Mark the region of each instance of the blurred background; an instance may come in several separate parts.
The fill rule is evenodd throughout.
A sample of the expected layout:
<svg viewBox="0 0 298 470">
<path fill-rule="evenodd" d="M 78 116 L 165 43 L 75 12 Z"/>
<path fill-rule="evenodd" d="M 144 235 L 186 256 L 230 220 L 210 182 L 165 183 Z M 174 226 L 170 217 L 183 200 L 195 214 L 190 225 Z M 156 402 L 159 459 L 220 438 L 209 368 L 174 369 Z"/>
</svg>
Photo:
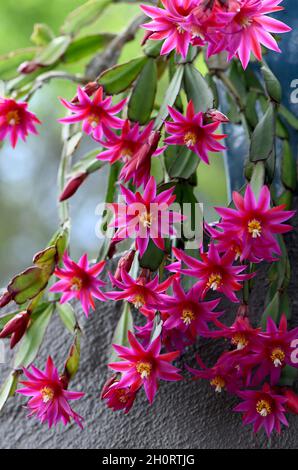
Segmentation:
<svg viewBox="0 0 298 470">
<path fill-rule="evenodd" d="M 44 248 L 58 227 L 56 178 L 61 151 L 61 127 L 56 120 L 65 113 L 57 97 L 62 96 L 69 99 L 75 94 L 75 85 L 64 82 L 55 81 L 46 86 L 34 96 L 29 107 L 43 121 L 43 126 L 39 126 L 39 137 L 30 136 L 25 144 L 20 141 L 14 151 L 7 142 L 0 150 L 0 287 L 5 285 L 12 276 L 31 264 L 33 254 Z M 0 56 L 15 49 L 30 46 L 30 37 L 35 23 L 47 23 L 56 34 L 66 15 L 75 8 L 84 3 L 84 0 L 52 0 L 48 2 L 41 0 L 1 0 L 0 33 Z M 205 204 L 208 218 L 212 219 L 215 215 L 207 206 L 218 204 L 226 204 L 229 198 L 229 188 L 226 182 L 226 169 L 229 168 L 232 189 L 239 188 L 243 182 L 242 167 L 247 151 L 243 134 L 238 126 L 233 126 L 229 129 L 228 154 L 211 158 L 211 166 L 199 165 L 199 200 Z M 77 258 L 82 252 L 87 251 L 91 257 L 96 257 L 100 243 L 95 234 L 95 229 L 98 218 L 95 213 L 96 205 L 104 199 L 107 176 L 106 169 L 92 175 L 71 201 L 72 232 L 71 237 L 72 257 Z M 283 84 L 283 101 L 297 116 L 298 112 L 297 104 L 290 103 L 291 82 L 298 77 L 297 63 L 298 29 L 297 4 L 292 0 L 284 0 L 285 11 L 280 13 L 278 18 L 291 26 L 293 30 L 290 34 L 284 35 L 281 43 L 282 55 L 268 53 L 267 62 Z M 109 8 L 87 32 L 111 32 L 118 33 L 139 11 L 138 5 L 122 4 Z M 135 41 L 124 48 L 120 61 L 124 61 L 135 55 L 140 48 L 140 41 L 143 34 L 141 30 Z M 293 143 L 296 154 L 297 139 L 293 134 Z M 90 140 L 84 146 L 92 146 Z"/>
</svg>

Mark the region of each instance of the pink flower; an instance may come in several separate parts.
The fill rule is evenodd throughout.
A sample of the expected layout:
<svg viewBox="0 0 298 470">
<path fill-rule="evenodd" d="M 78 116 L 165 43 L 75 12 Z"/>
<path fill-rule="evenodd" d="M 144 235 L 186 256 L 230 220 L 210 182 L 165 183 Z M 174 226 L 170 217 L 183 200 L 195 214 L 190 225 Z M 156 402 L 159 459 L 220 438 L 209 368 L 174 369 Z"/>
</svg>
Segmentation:
<svg viewBox="0 0 298 470">
<path fill-rule="evenodd" d="M 241 274 L 246 268 L 246 266 L 239 266 L 233 264 L 235 256 L 234 252 L 230 251 L 221 256 L 216 246 L 211 243 L 208 252 L 201 251 L 200 256 L 200 260 L 194 258 L 188 255 L 181 250 L 173 248 L 173 253 L 179 261 L 167 266 L 167 269 L 173 272 L 178 272 L 199 279 L 197 284 L 202 290 L 203 298 L 209 289 L 223 293 L 226 296 L 233 302 L 239 302 L 234 292 L 242 289 L 241 283 L 245 280 L 252 278 L 252 274 Z M 187 265 L 188 269 L 181 268 L 181 260 Z"/>
<path fill-rule="evenodd" d="M 109 274 L 112 284 L 119 288 L 122 291 L 108 292 L 107 296 L 115 300 L 126 300 L 134 305 L 138 309 L 147 314 L 150 312 L 155 312 L 162 301 L 160 295 L 162 293 L 166 291 L 171 285 L 175 277 L 176 276 L 171 276 L 165 281 L 159 284 L 158 275 L 152 280 L 150 280 L 150 276 L 147 272 L 143 272 L 136 280 L 131 277 L 123 268 L 121 271 L 121 282 L 111 274 Z"/>
<path fill-rule="evenodd" d="M 271 385 L 276 385 L 280 378 L 282 368 L 288 365 L 296 368 L 298 364 L 294 364 L 291 359 L 291 355 L 294 350 L 292 346 L 292 341 L 298 338 L 298 328 L 288 331 L 287 330 L 287 320 L 285 315 L 283 314 L 280 321 L 278 329 L 273 320 L 269 317 L 267 321 L 267 328 L 266 332 L 260 334 L 262 340 L 251 345 L 252 355 L 249 361 L 252 367 L 258 367 L 253 380 L 253 384 L 259 384 L 266 376 L 270 376 L 270 381 Z"/>
<path fill-rule="evenodd" d="M 205 163 L 209 164 L 208 152 L 218 152 L 226 148 L 218 142 L 227 136 L 223 134 L 214 134 L 215 130 L 219 127 L 220 122 L 216 121 L 208 124 L 204 124 L 204 114 L 200 112 L 196 114 L 194 108 L 193 102 L 190 100 L 187 107 L 186 116 L 185 116 L 173 108 L 169 107 L 169 112 L 174 122 L 166 122 L 165 126 L 167 134 L 168 132 L 172 136 L 165 138 L 165 143 L 173 145 L 185 145 L 202 159 Z"/>
<path fill-rule="evenodd" d="M 168 318 L 164 322 L 163 327 L 169 330 L 175 328 L 186 334 L 194 341 L 198 335 L 208 336 L 209 331 L 207 323 L 212 322 L 220 316 L 223 312 L 213 312 L 219 303 L 219 299 L 208 302 L 200 300 L 202 294 L 201 287 L 197 285 L 190 289 L 189 292 L 185 293 L 178 280 L 174 280 L 173 285 L 173 297 L 162 295 L 163 303 L 159 308 L 162 313 L 167 314 Z"/>
<path fill-rule="evenodd" d="M 221 393 L 223 390 L 227 390 L 229 393 L 233 393 L 240 388 L 241 382 L 240 378 L 235 367 L 231 367 L 219 358 L 217 362 L 212 368 L 208 369 L 202 361 L 199 356 L 196 356 L 197 361 L 202 370 L 194 369 L 187 366 L 187 368 L 195 377 L 209 380 L 210 384 L 214 389 L 216 393 Z"/>
<path fill-rule="evenodd" d="M 106 301 L 106 295 L 99 289 L 106 284 L 97 278 L 102 271 L 105 265 L 105 261 L 102 261 L 90 267 L 89 266 L 87 254 L 84 254 L 79 260 L 78 264 L 71 260 L 66 252 L 63 257 L 63 261 L 65 269 L 57 268 L 56 267 L 55 274 L 60 280 L 51 287 L 51 292 L 63 292 L 60 302 L 62 304 L 74 298 L 79 300 L 81 302 L 84 313 L 88 317 L 90 308 L 95 309 L 94 297 L 102 301 Z"/>
<path fill-rule="evenodd" d="M 268 16 L 268 14 L 282 10 L 283 7 L 278 6 L 282 0 L 239 0 L 236 7 L 232 8 L 232 12 L 226 13 L 218 13 L 218 19 L 221 20 L 229 19 L 229 23 L 225 28 L 224 32 L 226 36 L 225 43 L 225 48 L 229 54 L 228 58 L 230 59 L 236 55 L 238 56 L 244 69 L 247 67 L 252 52 L 258 60 L 262 60 L 262 54 L 261 45 L 277 52 L 281 52 L 274 37 L 269 33 L 285 33 L 292 29 L 282 22 Z M 216 31 L 214 34 L 214 42 L 216 42 Z"/>
<path fill-rule="evenodd" d="M 7 338 L 5 337 L 11 336 L 10 346 L 11 350 L 21 339 L 24 335 L 29 325 L 30 319 L 30 312 L 24 311 L 17 314 L 5 325 L 0 334 L 0 339 Z"/>
<path fill-rule="evenodd" d="M 41 124 L 41 123 L 34 113 L 28 112 L 28 103 L 24 102 L 18 102 L 12 99 L 0 98 L 0 141 L 3 141 L 8 134 L 10 134 L 10 139 L 12 147 L 15 149 L 19 136 L 24 142 L 29 133 L 37 134 L 35 124 Z"/>
<path fill-rule="evenodd" d="M 153 20 L 148 23 L 143 24 L 142 27 L 147 30 L 153 33 L 148 37 L 153 40 L 165 40 L 161 50 L 161 55 L 167 54 L 174 50 L 181 54 L 183 58 L 186 58 L 189 47 L 192 41 L 192 35 L 187 29 L 187 19 L 197 2 L 194 0 L 161 0 L 164 9 L 153 6 L 145 5 L 140 5 L 145 14 L 149 16 Z M 197 45 L 204 45 L 203 40 Z"/>
<path fill-rule="evenodd" d="M 107 381 L 104 387 L 101 395 L 101 399 L 106 401 L 107 406 L 114 411 L 124 410 L 124 414 L 127 414 L 130 410 L 135 400 L 137 391 L 132 388 L 134 387 L 116 388 L 119 381 L 116 374 Z"/>
<path fill-rule="evenodd" d="M 288 422 L 285 416 L 285 409 L 284 405 L 287 400 L 284 396 L 279 395 L 265 383 L 261 391 L 250 390 L 240 391 L 237 393 L 244 401 L 235 407 L 234 411 L 243 413 L 243 424 L 253 424 L 254 433 L 256 433 L 263 427 L 269 437 L 274 429 L 280 434 L 281 428 L 280 422 L 281 423 L 288 427 Z"/>
<path fill-rule="evenodd" d="M 69 400 L 77 400 L 84 396 L 85 393 L 68 391 L 64 379 L 58 375 L 57 369 L 55 366 L 50 355 L 47 360 L 46 367 L 44 372 L 32 365 L 30 371 L 23 367 L 23 371 L 28 380 L 19 382 L 25 387 L 16 391 L 23 395 L 32 397 L 26 406 L 31 410 L 29 416 L 36 416 L 43 423 L 47 421 L 50 428 L 54 425 L 57 425 L 61 420 L 64 425 L 69 423 L 72 418 L 82 429 L 82 417 L 75 413 L 69 404 Z"/>
<path fill-rule="evenodd" d="M 296 211 L 285 211 L 283 205 L 274 208 L 270 208 L 270 192 L 267 186 L 262 187 L 258 201 L 257 201 L 249 184 L 246 189 L 244 198 L 237 192 L 233 192 L 233 199 L 236 209 L 217 207 L 216 209 L 222 218 L 222 222 L 217 226 L 224 231 L 228 240 L 237 235 L 242 245 L 242 251 L 240 259 L 247 259 L 253 262 L 265 260 L 272 261 L 274 253 L 281 254 L 279 245 L 275 237 L 277 233 L 286 233 L 293 229 L 291 226 L 283 223 L 294 215 Z M 271 251 L 271 256 L 268 255 Z"/>
<path fill-rule="evenodd" d="M 69 102 L 64 99 L 61 99 L 62 104 L 73 113 L 72 115 L 58 120 L 63 123 L 73 123 L 83 121 L 83 130 L 89 135 L 91 134 L 96 140 L 100 140 L 103 136 L 108 128 L 120 129 L 123 125 L 123 120 L 114 116 L 122 110 L 127 100 L 125 99 L 113 106 L 112 103 L 112 97 L 103 98 L 103 88 L 101 87 L 97 90 L 92 100 L 82 88 L 78 87 L 77 95 L 79 102 L 78 104 Z"/>
<path fill-rule="evenodd" d="M 165 247 L 164 237 L 169 237 L 175 233 L 175 229 L 173 227 L 173 223 L 182 221 L 184 217 L 180 214 L 169 210 L 170 206 L 174 201 L 176 197 L 173 193 L 175 188 L 174 187 L 162 192 L 157 195 L 156 180 L 151 176 L 146 186 L 142 196 L 139 191 L 135 194 L 131 191 L 123 186 L 121 186 L 121 191 L 126 203 L 122 204 L 115 203 L 110 205 L 114 210 L 115 214 L 115 220 L 109 225 L 118 229 L 115 234 L 113 240 L 121 240 L 132 237 L 136 238 L 136 247 L 139 251 L 142 257 L 145 252 L 151 238 L 155 245 L 163 251 Z"/>
<path fill-rule="evenodd" d="M 123 125 L 120 136 L 116 134 L 107 128 L 105 134 L 106 140 L 100 142 L 102 146 L 107 148 L 108 150 L 102 152 L 96 157 L 101 160 L 106 161 L 112 164 L 120 159 L 126 162 L 131 160 L 142 147 L 143 143 L 147 142 L 154 125 L 153 121 L 151 122 L 141 131 L 138 122 L 132 125 L 129 120 L 126 120 Z"/>
<path fill-rule="evenodd" d="M 246 349 L 246 351 L 251 348 L 253 344 L 260 341 L 259 334 L 261 330 L 260 328 L 253 328 L 250 324 L 248 318 L 236 317 L 235 322 L 229 327 L 226 326 L 218 321 L 218 320 L 213 323 L 221 329 L 219 330 L 210 332 L 210 336 L 215 338 L 218 337 L 230 338 L 232 344 L 238 351 L 241 350 Z"/>
<path fill-rule="evenodd" d="M 139 343 L 133 334 L 129 330 L 128 337 L 131 348 L 117 345 L 112 345 L 121 359 L 125 361 L 110 363 L 109 367 L 114 370 L 122 373 L 122 378 L 116 387 L 121 389 L 130 386 L 134 389 L 139 388 L 143 385 L 149 402 L 152 404 L 158 387 L 159 380 L 172 381 L 177 381 L 182 379 L 178 369 L 170 363 L 180 355 L 179 351 L 164 354 L 160 354 L 161 346 L 161 342 L 160 337 L 156 338 L 146 349 Z"/>
</svg>

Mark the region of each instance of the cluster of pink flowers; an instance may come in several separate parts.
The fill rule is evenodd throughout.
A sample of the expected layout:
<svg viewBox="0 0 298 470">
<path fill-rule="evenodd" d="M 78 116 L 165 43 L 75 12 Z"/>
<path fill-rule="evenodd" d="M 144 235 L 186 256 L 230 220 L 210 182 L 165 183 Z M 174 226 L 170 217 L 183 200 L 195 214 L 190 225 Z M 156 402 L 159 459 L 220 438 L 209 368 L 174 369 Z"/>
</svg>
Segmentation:
<svg viewBox="0 0 298 470">
<path fill-rule="evenodd" d="M 290 31 L 289 26 L 267 15 L 284 9 L 279 5 L 283 0 L 231 0 L 227 2 L 219 0 L 161 0 L 163 8 L 146 5 L 140 6 L 151 21 L 142 26 L 147 31 L 145 39 L 164 41 L 161 50 L 161 54 L 167 54 L 174 50 L 186 58 L 190 46 L 203 46 L 207 44 L 207 52 L 209 56 L 225 51 L 229 61 L 234 57 L 239 57 L 244 69 L 248 64 L 252 52 L 258 60 L 262 59 L 262 46 L 280 53 L 279 46 L 271 33 L 284 33 Z"/>
</svg>

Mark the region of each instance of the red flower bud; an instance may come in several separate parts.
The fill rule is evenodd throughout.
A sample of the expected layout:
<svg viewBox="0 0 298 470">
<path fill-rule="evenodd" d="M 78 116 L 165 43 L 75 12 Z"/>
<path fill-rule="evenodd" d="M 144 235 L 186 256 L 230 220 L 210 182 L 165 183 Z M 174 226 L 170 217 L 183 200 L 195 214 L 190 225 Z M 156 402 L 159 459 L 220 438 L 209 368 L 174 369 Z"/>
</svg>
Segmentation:
<svg viewBox="0 0 298 470">
<path fill-rule="evenodd" d="M 247 304 L 241 304 L 238 308 L 238 309 L 236 317 L 239 318 L 244 318 L 248 317 L 249 308 Z"/>
<path fill-rule="evenodd" d="M 215 109 L 210 109 L 205 113 L 204 117 L 206 120 L 210 120 L 213 122 L 221 122 L 221 123 L 225 122 L 229 122 L 229 118 L 219 111 Z"/>
<path fill-rule="evenodd" d="M 145 45 L 148 40 L 153 33 L 152 31 L 146 31 L 143 39 L 141 43 L 141 46 Z"/>
<path fill-rule="evenodd" d="M 118 381 L 119 381 L 118 376 L 118 374 L 113 374 L 105 383 L 102 389 L 101 393 L 101 397 L 102 401 L 104 399 L 106 394 L 109 390 L 112 385 Z"/>
<path fill-rule="evenodd" d="M 290 411 L 295 414 L 298 414 L 298 396 L 292 389 L 288 388 L 283 388 L 282 392 L 285 397 L 286 398 L 287 398 L 286 406 L 288 409 Z"/>
<path fill-rule="evenodd" d="M 89 96 L 91 96 L 99 89 L 100 85 L 96 82 L 90 82 L 85 86 L 83 88 L 84 92 Z M 80 103 L 77 95 L 71 100 L 71 103 L 76 104 Z"/>
<path fill-rule="evenodd" d="M 122 270 L 129 272 L 131 268 L 135 255 L 135 250 L 132 250 L 128 252 L 119 260 L 116 271 L 114 276 L 116 280 L 121 281 L 122 278 L 121 273 Z"/>
<path fill-rule="evenodd" d="M 30 74 L 34 72 L 40 68 L 41 66 L 41 65 L 33 61 L 27 61 L 20 64 L 20 66 L 18 68 L 18 72 L 22 74 Z"/>
<path fill-rule="evenodd" d="M 66 185 L 62 193 L 59 198 L 59 201 L 62 202 L 68 199 L 75 194 L 78 189 L 88 176 L 88 173 L 84 172 L 80 172 L 82 173 L 79 173 L 70 180 L 69 181 Z"/>
<path fill-rule="evenodd" d="M 11 335 L 11 339 L 10 344 L 11 350 L 18 343 L 25 333 L 27 329 L 30 319 L 30 315 L 26 310 L 17 314 L 7 323 L 3 329 L 0 334 L 0 339 L 6 338 Z"/>
<path fill-rule="evenodd" d="M 7 291 L 5 291 L 0 298 L 0 308 L 1 308 L 5 306 L 13 299 L 12 294 Z"/>
</svg>

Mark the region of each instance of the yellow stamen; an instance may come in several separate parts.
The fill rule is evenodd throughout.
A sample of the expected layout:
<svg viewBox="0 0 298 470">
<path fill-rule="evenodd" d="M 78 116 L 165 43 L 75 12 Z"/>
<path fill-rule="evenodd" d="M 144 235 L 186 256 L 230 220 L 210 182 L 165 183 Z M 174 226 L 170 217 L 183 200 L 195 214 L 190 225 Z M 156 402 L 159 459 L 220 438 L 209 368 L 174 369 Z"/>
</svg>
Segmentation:
<svg viewBox="0 0 298 470">
<path fill-rule="evenodd" d="M 48 386 L 46 386 L 40 390 L 41 395 L 42 397 L 42 401 L 45 403 L 47 403 L 53 400 L 54 396 L 54 391 Z"/>
<path fill-rule="evenodd" d="M 191 30 L 192 38 L 200 37 L 202 38 L 203 36 L 202 31 L 199 26 L 195 25 L 191 27 Z"/>
<path fill-rule="evenodd" d="M 221 376 L 217 376 L 209 382 L 214 388 L 215 386 L 215 392 L 220 393 L 225 387 L 225 381 Z"/>
<path fill-rule="evenodd" d="M 145 305 L 145 299 L 143 295 L 139 294 L 137 294 L 134 298 L 133 302 L 132 302 L 135 307 L 136 308 L 138 309 Z"/>
<path fill-rule="evenodd" d="M 124 148 L 121 153 L 121 157 L 123 158 L 124 162 L 130 161 L 132 157 L 133 153 L 130 149 L 126 148 Z"/>
<path fill-rule="evenodd" d="M 145 212 L 143 212 L 139 217 L 140 223 L 144 226 L 142 227 L 148 228 L 146 227 L 150 228 L 152 223 L 152 217 L 151 213 Z"/>
<path fill-rule="evenodd" d="M 222 277 L 220 274 L 216 273 L 212 273 L 209 278 L 207 285 L 210 288 L 215 291 L 216 291 L 221 284 L 222 278 Z"/>
<path fill-rule="evenodd" d="M 241 350 L 242 349 L 248 344 L 248 340 L 246 339 L 245 335 L 244 335 L 240 333 L 236 333 L 235 336 L 234 334 L 231 341 L 233 345 L 237 346 L 237 350 Z"/>
<path fill-rule="evenodd" d="M 82 280 L 80 278 L 76 277 L 74 277 L 73 279 L 72 277 L 71 284 L 71 290 L 76 291 L 80 291 L 82 288 Z"/>
<path fill-rule="evenodd" d="M 279 367 L 283 365 L 282 364 L 285 358 L 285 354 L 283 350 L 280 348 L 275 348 L 272 352 L 271 356 L 270 356 L 273 362 L 275 367 Z"/>
<path fill-rule="evenodd" d="M 182 27 L 181 25 L 177 25 L 177 30 L 179 34 L 184 34 L 185 32 L 185 31 Z"/>
<path fill-rule="evenodd" d="M 191 132 L 187 132 L 184 137 L 184 142 L 187 147 L 190 147 L 195 145 L 197 141 L 197 137 L 196 137 L 195 133 Z"/>
<path fill-rule="evenodd" d="M 268 401 L 263 399 L 261 400 L 259 400 L 256 405 L 256 411 L 263 417 L 265 417 L 272 413 L 271 407 Z"/>
<path fill-rule="evenodd" d="M 7 113 L 6 118 L 8 124 L 12 126 L 18 125 L 20 122 L 20 116 L 18 111 L 16 110 L 15 110 Z"/>
<path fill-rule="evenodd" d="M 243 28 L 245 28 L 249 27 L 252 23 L 252 19 L 246 17 L 242 17 L 239 21 L 239 22 Z"/>
<path fill-rule="evenodd" d="M 188 325 L 195 319 L 195 315 L 192 311 L 188 309 L 184 309 L 182 313 L 182 314 L 181 318 L 186 325 Z"/>
<path fill-rule="evenodd" d="M 96 128 L 98 125 L 100 120 L 98 115 L 93 114 L 88 117 L 88 121 L 90 125 L 92 128 Z"/>
<path fill-rule="evenodd" d="M 252 236 L 252 238 L 256 238 L 261 237 L 262 228 L 261 224 L 258 220 L 254 219 L 252 219 L 248 224 L 248 230 L 249 232 Z"/>
<path fill-rule="evenodd" d="M 122 403 L 127 403 L 128 399 L 127 392 L 125 389 L 119 389 L 117 390 L 117 394 L 118 400 Z"/>
<path fill-rule="evenodd" d="M 136 367 L 137 372 L 139 373 L 142 379 L 147 379 L 150 375 L 152 369 L 152 365 L 148 362 L 139 362 Z"/>
</svg>

